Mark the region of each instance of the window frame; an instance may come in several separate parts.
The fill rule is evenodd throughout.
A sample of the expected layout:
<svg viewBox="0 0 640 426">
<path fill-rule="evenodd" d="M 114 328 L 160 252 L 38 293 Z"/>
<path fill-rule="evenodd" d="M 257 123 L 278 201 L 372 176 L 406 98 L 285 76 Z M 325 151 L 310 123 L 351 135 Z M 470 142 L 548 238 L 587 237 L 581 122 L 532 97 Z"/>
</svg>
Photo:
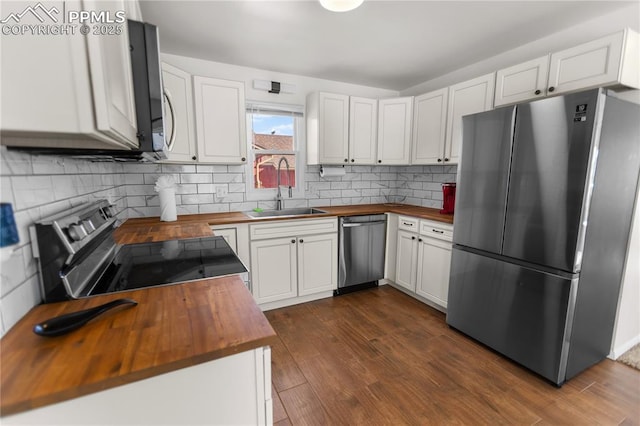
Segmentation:
<svg viewBox="0 0 640 426">
<path fill-rule="evenodd" d="M 256 153 L 261 154 L 288 155 L 295 155 L 296 162 L 295 177 L 296 187 L 292 189 L 292 199 L 305 199 L 305 183 L 304 178 L 306 170 L 306 133 L 304 111 L 302 106 L 259 102 L 247 102 L 246 112 L 247 140 L 247 160 L 245 171 L 246 197 L 247 201 L 275 201 L 277 193 L 277 188 L 254 188 L 255 177 L 254 172 L 254 165 Z M 252 120 L 254 114 L 274 114 L 287 115 L 287 111 L 291 113 L 293 119 L 293 141 L 294 151 L 272 150 L 262 150 L 258 151 L 253 149 L 253 124 Z M 283 199 L 288 200 L 288 195 L 286 189 L 281 189 Z"/>
</svg>

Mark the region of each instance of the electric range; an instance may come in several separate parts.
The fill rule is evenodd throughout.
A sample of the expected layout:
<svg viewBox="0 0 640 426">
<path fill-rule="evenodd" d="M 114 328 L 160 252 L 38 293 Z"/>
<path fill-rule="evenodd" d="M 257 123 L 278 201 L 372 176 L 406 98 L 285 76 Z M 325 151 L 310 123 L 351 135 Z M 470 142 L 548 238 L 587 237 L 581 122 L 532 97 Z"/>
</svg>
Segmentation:
<svg viewBox="0 0 640 426">
<path fill-rule="evenodd" d="M 38 259 L 43 299 L 46 303 L 155 286 L 172 284 L 226 275 L 247 273 L 247 269 L 224 239 L 219 236 L 125 245 L 116 244 L 113 237 L 116 221 L 114 207 L 105 200 L 85 204 L 41 220 L 31 230 L 34 243 L 34 256 Z"/>
</svg>

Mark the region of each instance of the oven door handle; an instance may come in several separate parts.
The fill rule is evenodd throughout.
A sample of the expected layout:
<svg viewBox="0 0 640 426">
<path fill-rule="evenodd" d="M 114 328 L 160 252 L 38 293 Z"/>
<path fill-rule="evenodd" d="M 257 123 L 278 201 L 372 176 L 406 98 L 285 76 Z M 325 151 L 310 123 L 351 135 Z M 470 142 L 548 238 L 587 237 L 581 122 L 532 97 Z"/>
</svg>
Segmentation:
<svg viewBox="0 0 640 426">
<path fill-rule="evenodd" d="M 122 305 L 129 304 L 134 306 L 138 303 L 131 299 L 118 299 L 92 308 L 63 315 L 46 320 L 34 326 L 33 332 L 41 336 L 51 337 L 65 334 L 80 328 L 94 318 L 113 308 Z"/>
</svg>

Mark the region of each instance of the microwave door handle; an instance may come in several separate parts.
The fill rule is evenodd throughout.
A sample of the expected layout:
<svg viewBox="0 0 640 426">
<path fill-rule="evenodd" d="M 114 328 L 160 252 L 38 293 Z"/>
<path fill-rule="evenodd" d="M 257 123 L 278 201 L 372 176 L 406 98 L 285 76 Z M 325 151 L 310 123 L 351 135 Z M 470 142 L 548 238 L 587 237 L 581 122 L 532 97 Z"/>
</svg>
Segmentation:
<svg viewBox="0 0 640 426">
<path fill-rule="evenodd" d="M 175 120 L 176 118 L 174 111 L 173 105 L 170 94 L 166 89 L 163 92 L 163 93 L 168 105 L 171 118 L 172 127 L 171 129 L 171 133 L 167 147 L 168 151 L 172 151 L 175 143 L 176 133 L 176 128 L 177 124 Z"/>
</svg>

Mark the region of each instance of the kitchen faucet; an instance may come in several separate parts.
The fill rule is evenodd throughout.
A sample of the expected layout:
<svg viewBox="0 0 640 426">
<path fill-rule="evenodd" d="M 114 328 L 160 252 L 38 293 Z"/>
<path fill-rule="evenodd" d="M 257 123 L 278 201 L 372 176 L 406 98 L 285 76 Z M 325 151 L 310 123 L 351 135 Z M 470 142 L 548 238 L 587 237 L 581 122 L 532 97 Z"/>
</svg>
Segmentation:
<svg viewBox="0 0 640 426">
<path fill-rule="evenodd" d="M 281 188 L 280 189 L 281 183 L 281 167 L 283 160 L 285 163 L 287 172 L 287 176 L 288 192 L 289 198 L 292 198 L 292 187 L 290 183 L 290 167 L 288 161 L 283 155 L 278 162 L 277 171 L 277 185 L 276 206 L 276 210 L 282 210 L 284 207 L 284 200 L 282 199 Z"/>
</svg>

